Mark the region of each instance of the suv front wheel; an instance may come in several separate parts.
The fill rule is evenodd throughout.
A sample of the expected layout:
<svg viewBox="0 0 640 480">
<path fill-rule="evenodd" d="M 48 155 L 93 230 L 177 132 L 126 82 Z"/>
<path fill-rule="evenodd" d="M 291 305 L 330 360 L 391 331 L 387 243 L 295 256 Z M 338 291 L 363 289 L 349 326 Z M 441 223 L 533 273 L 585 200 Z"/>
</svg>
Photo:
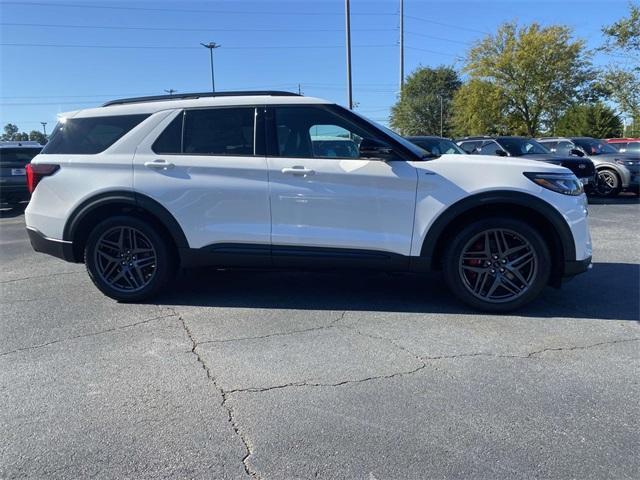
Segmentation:
<svg viewBox="0 0 640 480">
<path fill-rule="evenodd" d="M 551 269 L 551 257 L 545 241 L 537 231 L 525 223 L 515 219 L 495 217 L 478 220 L 459 231 L 445 252 L 443 268 L 446 280 L 453 293 L 463 301 L 477 309 L 493 312 L 503 312 L 520 308 L 537 297 L 547 284 Z"/>
<path fill-rule="evenodd" d="M 158 293 L 170 281 L 173 271 L 173 264 L 166 241 L 151 224 L 139 218 L 127 216 L 118 216 L 106 220 L 97 225 L 90 234 L 85 247 L 84 258 L 88 273 L 95 285 L 106 295 L 119 301 L 129 302 L 144 300 Z"/>
</svg>

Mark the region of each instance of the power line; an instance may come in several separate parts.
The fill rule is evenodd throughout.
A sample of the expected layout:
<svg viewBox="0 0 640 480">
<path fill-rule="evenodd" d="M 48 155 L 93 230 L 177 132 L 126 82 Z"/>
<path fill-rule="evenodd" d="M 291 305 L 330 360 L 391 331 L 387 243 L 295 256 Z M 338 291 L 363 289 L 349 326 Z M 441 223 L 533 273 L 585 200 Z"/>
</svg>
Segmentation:
<svg viewBox="0 0 640 480">
<path fill-rule="evenodd" d="M 311 31 L 320 32 L 343 32 L 345 29 L 329 28 L 302 28 L 298 29 L 270 28 L 215 28 L 217 27 L 201 28 L 157 27 L 125 26 L 93 25 L 61 24 L 20 23 L 6 22 L 1 22 L 0 26 L 9 26 L 53 28 L 69 28 L 92 29 L 124 30 L 141 31 L 175 31 L 198 32 L 307 32 Z M 396 28 L 374 28 L 372 29 L 352 29 L 352 31 L 396 31 Z"/>
<path fill-rule="evenodd" d="M 441 37 L 429 35 L 411 31 L 405 31 L 405 34 L 406 33 L 426 38 L 444 41 L 459 44 L 466 45 L 468 46 L 472 44 L 472 42 L 467 42 L 456 40 Z"/>
<path fill-rule="evenodd" d="M 11 47 L 30 47 L 75 48 L 117 49 L 147 49 L 170 50 L 192 50 L 199 49 L 198 47 L 182 46 L 130 45 L 101 45 L 79 44 L 55 44 L 33 43 L 0 43 L 0 46 Z M 243 50 L 266 49 L 329 49 L 344 48 L 344 45 L 288 45 L 286 46 L 249 46 L 225 47 L 226 50 Z M 354 47 L 363 48 L 378 48 L 395 47 L 395 45 L 354 45 Z"/>
<path fill-rule="evenodd" d="M 36 2 L 4 1 L 3 5 L 35 6 L 42 7 L 54 7 L 77 8 L 140 11 L 176 12 L 197 13 L 235 14 L 244 15 L 251 13 L 261 15 L 274 15 L 281 16 L 285 15 L 316 16 L 342 16 L 342 13 L 336 12 L 302 12 L 280 11 L 276 12 L 272 11 L 239 11 L 231 10 L 225 11 L 205 9 L 180 9 L 172 8 L 142 7 L 103 5 L 70 3 Z M 365 12 L 356 14 L 360 16 L 395 16 L 395 13 Z"/>
<path fill-rule="evenodd" d="M 486 31 L 465 27 L 463 27 L 458 25 L 441 22 L 429 19 L 414 16 L 410 15 L 405 15 L 405 17 L 424 22 L 437 25 L 444 26 L 451 28 L 484 34 L 489 34 L 491 33 Z"/>
<path fill-rule="evenodd" d="M 421 48 L 409 46 L 405 48 L 409 49 L 433 54 L 438 55 L 446 56 L 458 60 L 462 59 L 462 57 L 449 54 L 449 53 L 440 52 Z"/>
</svg>

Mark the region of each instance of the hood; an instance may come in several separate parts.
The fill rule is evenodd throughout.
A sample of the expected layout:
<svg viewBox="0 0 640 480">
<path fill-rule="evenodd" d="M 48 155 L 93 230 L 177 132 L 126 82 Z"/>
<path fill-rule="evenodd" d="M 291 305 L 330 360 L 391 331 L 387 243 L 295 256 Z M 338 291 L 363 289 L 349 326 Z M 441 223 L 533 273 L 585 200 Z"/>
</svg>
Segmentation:
<svg viewBox="0 0 640 480">
<path fill-rule="evenodd" d="M 477 165 L 484 165 L 492 167 L 499 167 L 508 164 L 511 166 L 519 167 L 523 170 L 554 172 L 562 173 L 567 171 L 564 167 L 554 165 L 541 159 L 535 161 L 531 158 L 519 157 L 503 157 L 492 155 L 462 154 L 445 154 L 429 162 L 460 162 L 465 161 Z M 560 157 L 549 156 L 555 159 Z M 547 155 L 539 155 L 542 157 Z"/>
<path fill-rule="evenodd" d="M 617 159 L 630 160 L 640 160 L 640 154 L 636 153 L 604 153 L 606 154 L 592 155 L 584 158 L 589 158 L 593 160 L 608 161 L 612 162 Z"/>
</svg>

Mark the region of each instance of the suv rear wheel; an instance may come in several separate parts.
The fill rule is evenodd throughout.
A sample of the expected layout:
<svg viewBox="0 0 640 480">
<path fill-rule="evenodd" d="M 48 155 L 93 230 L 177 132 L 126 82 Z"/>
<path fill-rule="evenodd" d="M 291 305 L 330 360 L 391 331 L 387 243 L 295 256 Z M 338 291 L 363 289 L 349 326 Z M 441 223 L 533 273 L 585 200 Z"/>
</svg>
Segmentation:
<svg viewBox="0 0 640 480">
<path fill-rule="evenodd" d="M 96 226 L 90 234 L 85 247 L 84 258 L 89 275 L 96 286 L 106 295 L 117 300 L 128 302 L 146 299 L 158 293 L 170 280 L 174 270 L 167 243 L 154 227 L 145 221 L 135 217 L 125 216 L 117 216 L 104 221 Z"/>
<path fill-rule="evenodd" d="M 534 299 L 546 287 L 551 269 L 551 257 L 545 241 L 537 231 L 522 221 L 509 218 L 493 217 L 479 220 L 464 228 L 458 233 L 446 251 L 444 261 L 444 273 L 447 283 L 455 295 L 474 308 L 492 312 L 502 312 L 520 308 Z"/>
</svg>

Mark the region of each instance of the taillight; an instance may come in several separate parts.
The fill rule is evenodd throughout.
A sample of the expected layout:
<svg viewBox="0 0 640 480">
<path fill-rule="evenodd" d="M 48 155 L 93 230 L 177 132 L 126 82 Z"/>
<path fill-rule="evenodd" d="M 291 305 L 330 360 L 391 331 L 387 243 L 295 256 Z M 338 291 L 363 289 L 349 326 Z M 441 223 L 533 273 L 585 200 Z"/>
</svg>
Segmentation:
<svg viewBox="0 0 640 480">
<path fill-rule="evenodd" d="M 25 168 L 26 172 L 26 176 L 27 186 L 29 193 L 33 193 L 36 187 L 42 178 L 49 176 L 55 173 L 60 167 L 59 165 L 55 164 L 34 164 L 28 163 Z"/>
</svg>

